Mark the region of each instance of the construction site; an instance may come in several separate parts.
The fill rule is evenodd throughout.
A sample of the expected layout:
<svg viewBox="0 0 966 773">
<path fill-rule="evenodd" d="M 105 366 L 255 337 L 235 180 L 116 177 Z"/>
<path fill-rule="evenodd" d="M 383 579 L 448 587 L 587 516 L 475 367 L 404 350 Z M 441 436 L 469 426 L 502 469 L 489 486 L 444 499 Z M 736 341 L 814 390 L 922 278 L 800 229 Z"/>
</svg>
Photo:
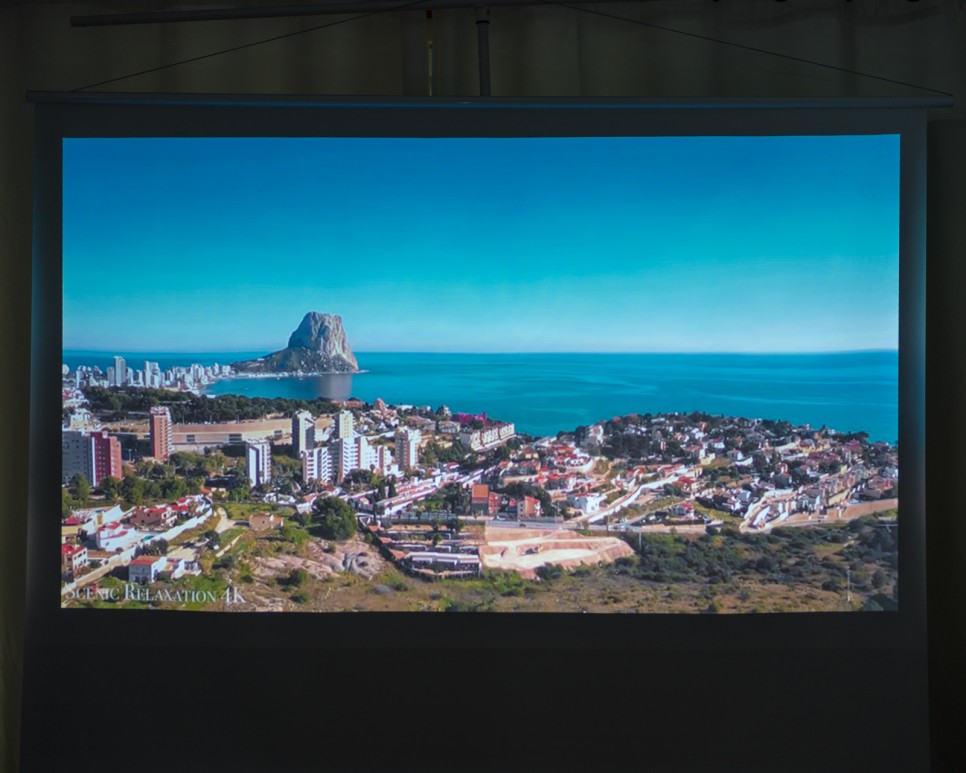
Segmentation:
<svg viewBox="0 0 966 773">
<path fill-rule="evenodd" d="M 480 547 L 483 566 L 488 569 L 518 572 L 525 579 L 535 579 L 537 568 L 547 564 L 556 564 L 567 570 L 573 569 L 582 564 L 593 565 L 600 563 L 609 563 L 620 557 L 633 555 L 633 549 L 622 538 L 607 536 L 587 536 L 568 529 L 534 529 L 488 526 L 485 531 L 485 543 Z"/>
</svg>

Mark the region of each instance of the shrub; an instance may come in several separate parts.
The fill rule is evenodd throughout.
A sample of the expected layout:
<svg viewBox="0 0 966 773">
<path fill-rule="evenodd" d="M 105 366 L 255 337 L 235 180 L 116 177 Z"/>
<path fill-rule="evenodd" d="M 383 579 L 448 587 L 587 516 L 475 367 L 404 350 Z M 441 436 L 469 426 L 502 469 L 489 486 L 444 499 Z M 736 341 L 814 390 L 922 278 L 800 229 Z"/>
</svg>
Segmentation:
<svg viewBox="0 0 966 773">
<path fill-rule="evenodd" d="M 318 526 L 319 533 L 323 538 L 339 541 L 349 539 L 357 530 L 357 518 L 351 507 L 344 501 L 336 497 L 325 497 L 317 499 L 314 505 L 314 520 Z"/>
<path fill-rule="evenodd" d="M 563 576 L 564 572 L 563 568 L 557 564 L 544 564 L 536 569 L 535 573 L 540 580 L 549 581 L 553 581 Z"/>
</svg>

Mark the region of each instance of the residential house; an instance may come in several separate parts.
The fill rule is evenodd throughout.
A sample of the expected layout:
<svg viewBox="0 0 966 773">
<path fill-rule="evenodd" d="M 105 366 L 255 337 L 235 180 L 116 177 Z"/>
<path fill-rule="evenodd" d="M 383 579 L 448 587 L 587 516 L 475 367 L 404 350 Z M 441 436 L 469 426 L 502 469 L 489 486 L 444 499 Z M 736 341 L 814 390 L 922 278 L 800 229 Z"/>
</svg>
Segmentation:
<svg viewBox="0 0 966 773">
<path fill-rule="evenodd" d="M 166 571 L 168 560 L 165 556 L 156 556 L 144 555 L 136 558 L 131 561 L 128 567 L 129 571 L 129 582 L 151 583 L 155 581 L 159 573 Z"/>
<path fill-rule="evenodd" d="M 66 544 L 62 544 L 62 570 L 73 574 L 80 568 L 87 565 L 89 562 L 88 552 L 86 547 L 78 545 Z"/>
<path fill-rule="evenodd" d="M 541 513 L 541 504 L 540 500 L 529 496 L 525 496 L 516 501 L 516 513 L 518 518 L 524 518 L 539 517 Z"/>
<path fill-rule="evenodd" d="M 255 531 L 262 531 L 272 529 L 281 529 L 284 523 L 284 519 L 275 514 L 267 513 L 255 513 L 249 517 L 249 527 Z"/>
</svg>

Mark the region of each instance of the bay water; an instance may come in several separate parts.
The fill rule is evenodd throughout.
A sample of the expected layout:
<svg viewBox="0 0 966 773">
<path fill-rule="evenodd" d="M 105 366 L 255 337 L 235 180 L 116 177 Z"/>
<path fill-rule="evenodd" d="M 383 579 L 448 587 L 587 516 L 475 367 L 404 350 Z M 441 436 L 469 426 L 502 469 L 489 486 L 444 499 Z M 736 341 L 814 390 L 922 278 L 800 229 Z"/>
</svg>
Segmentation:
<svg viewBox="0 0 966 773">
<path fill-rule="evenodd" d="M 629 413 L 692 412 L 781 420 L 830 427 L 842 432 L 866 431 L 872 440 L 896 442 L 898 433 L 898 353 L 892 350 L 818 354 L 548 354 L 355 353 L 364 373 L 300 377 L 226 379 L 209 386 L 205 393 L 302 399 L 321 397 L 338 400 L 354 397 L 370 403 L 379 397 L 391 404 L 447 406 L 454 412 L 486 413 L 488 417 L 514 422 L 518 431 L 536 435 L 550 435 Z M 223 364 L 263 356 L 264 352 L 202 353 L 120 353 L 131 368 L 143 368 L 144 360 L 157 361 L 162 369 L 193 364 Z M 81 364 L 106 368 L 113 364 L 112 353 L 64 351 L 64 363 L 72 369 Z"/>
</svg>

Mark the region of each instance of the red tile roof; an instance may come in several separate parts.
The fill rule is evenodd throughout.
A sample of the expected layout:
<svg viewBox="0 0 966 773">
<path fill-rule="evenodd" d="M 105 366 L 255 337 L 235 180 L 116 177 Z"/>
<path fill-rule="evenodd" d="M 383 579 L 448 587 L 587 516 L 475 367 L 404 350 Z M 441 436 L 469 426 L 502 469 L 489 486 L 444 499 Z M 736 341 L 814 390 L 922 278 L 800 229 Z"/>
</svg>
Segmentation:
<svg viewBox="0 0 966 773">
<path fill-rule="evenodd" d="M 137 565 L 141 566 L 148 565 L 152 565 L 158 561 L 163 559 L 163 557 L 153 556 L 140 556 L 134 559 L 129 563 L 132 565 Z"/>
</svg>

